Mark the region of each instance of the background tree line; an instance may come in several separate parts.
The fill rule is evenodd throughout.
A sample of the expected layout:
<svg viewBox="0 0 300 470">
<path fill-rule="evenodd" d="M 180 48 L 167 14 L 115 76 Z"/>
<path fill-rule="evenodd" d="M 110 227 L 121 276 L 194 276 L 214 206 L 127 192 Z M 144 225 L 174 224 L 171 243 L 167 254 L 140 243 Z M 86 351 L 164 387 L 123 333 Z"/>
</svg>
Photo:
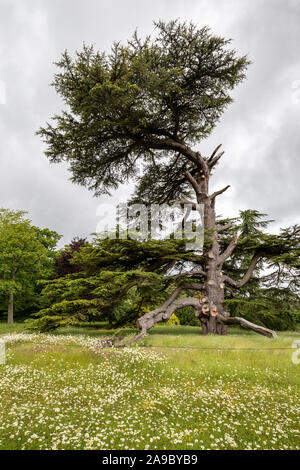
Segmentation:
<svg viewBox="0 0 300 470">
<path fill-rule="evenodd" d="M 9 321 L 26 319 L 30 328 L 47 331 L 62 325 L 78 324 L 82 322 L 106 322 L 112 327 L 133 326 L 139 317 L 166 299 L 176 283 L 180 282 L 181 268 L 188 263 L 193 266 L 193 253 L 186 250 L 184 240 L 167 239 L 163 241 L 151 240 L 143 243 L 133 239 L 123 240 L 103 239 L 97 235 L 90 241 L 76 237 L 62 249 L 56 249 L 61 235 L 46 228 L 42 229 L 32 225 L 25 212 L 2 209 L 0 213 L 0 258 L 1 262 L 0 299 L 1 319 Z M 225 300 L 231 315 L 243 317 L 260 325 L 278 330 L 295 329 L 299 326 L 300 315 L 298 266 L 293 251 L 299 249 L 299 227 L 295 226 L 281 231 L 279 235 L 271 235 L 265 232 L 270 221 L 256 210 L 241 211 L 239 217 L 231 220 L 240 234 L 238 247 L 226 265 L 225 274 L 238 279 L 257 244 L 266 244 L 270 249 L 280 243 L 288 248 L 288 253 L 270 259 L 257 265 L 250 281 L 241 289 L 227 288 Z M 184 307 L 176 312 L 181 324 L 199 326 L 199 321 L 191 307 Z M 231 235 L 231 228 L 222 234 L 224 246 Z"/>
</svg>

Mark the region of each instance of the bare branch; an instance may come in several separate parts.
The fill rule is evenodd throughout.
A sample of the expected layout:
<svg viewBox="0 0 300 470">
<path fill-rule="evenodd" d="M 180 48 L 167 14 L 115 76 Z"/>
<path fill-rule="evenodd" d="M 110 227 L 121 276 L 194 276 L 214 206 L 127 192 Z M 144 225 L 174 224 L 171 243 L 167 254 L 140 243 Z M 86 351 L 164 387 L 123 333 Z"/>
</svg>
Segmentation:
<svg viewBox="0 0 300 470">
<path fill-rule="evenodd" d="M 229 292 L 232 297 L 236 296 L 235 295 L 232 289 L 227 286 L 223 287 L 225 288 L 225 290 Z"/>
<path fill-rule="evenodd" d="M 211 195 L 209 197 L 210 200 L 216 199 L 214 198 L 226 191 L 230 186 L 231 185 L 228 185 L 222 189 L 215 192 Z"/>
<path fill-rule="evenodd" d="M 222 315 L 218 314 L 217 319 L 222 323 L 228 325 L 233 325 L 237 324 L 246 329 L 249 329 L 254 331 L 258 333 L 273 339 L 277 338 L 276 332 L 267 328 L 257 325 L 243 318 L 239 317 L 226 317 Z"/>
<path fill-rule="evenodd" d="M 221 265 L 225 262 L 226 259 L 230 257 L 230 256 L 234 250 L 237 244 L 238 238 L 238 234 L 236 231 L 231 241 L 225 250 L 219 256 L 218 260 L 218 264 Z"/>
<path fill-rule="evenodd" d="M 251 278 L 253 272 L 258 261 L 262 258 L 262 254 L 255 254 L 252 258 L 247 271 L 243 277 L 242 279 L 238 280 L 239 281 L 234 280 L 228 276 L 224 276 L 223 278 L 224 282 L 225 282 L 237 288 L 241 287 L 247 283 Z"/>
<path fill-rule="evenodd" d="M 173 313 L 177 310 L 183 307 L 188 306 L 192 306 L 197 309 L 201 308 L 200 300 L 196 298 L 183 298 L 175 301 L 171 304 L 161 318 L 165 321 L 170 318 Z"/>
<path fill-rule="evenodd" d="M 200 284 L 195 282 L 188 282 L 190 283 L 185 283 L 180 286 L 184 289 L 189 289 L 193 290 L 202 291 L 205 289 L 205 285 L 204 284 Z"/>
<path fill-rule="evenodd" d="M 123 348 L 129 346 L 129 345 L 134 343 L 140 340 L 145 336 L 146 332 L 147 331 L 142 331 L 141 333 L 135 336 L 130 340 L 125 343 L 122 343 L 115 345 L 115 348 Z"/>
<path fill-rule="evenodd" d="M 204 271 L 200 270 L 198 271 L 191 271 L 183 273 L 177 274 L 173 276 L 172 277 L 176 279 L 181 278 L 188 277 L 192 277 L 196 275 L 202 275 L 206 277 L 206 273 Z"/>
<path fill-rule="evenodd" d="M 186 170 L 185 174 L 186 178 L 187 178 L 194 189 L 197 195 L 201 193 L 201 189 L 199 185 L 195 179 L 188 170 L 187 172 Z"/>
<path fill-rule="evenodd" d="M 209 163 L 214 157 L 220 148 L 221 148 L 222 144 L 219 144 L 214 150 L 208 160 Z"/>
<path fill-rule="evenodd" d="M 204 174 L 208 175 L 209 171 L 209 168 L 207 162 L 202 156 L 200 152 L 197 152 L 196 155 L 196 157 L 199 163 L 200 163 L 200 167 L 201 167 L 204 173 Z"/>
<path fill-rule="evenodd" d="M 164 312 L 168 307 L 178 296 L 182 290 L 182 286 L 178 286 L 173 292 L 169 298 L 159 307 L 150 312 L 147 313 L 141 317 L 137 320 L 137 327 L 143 331 L 147 331 L 147 329 L 151 328 L 157 321 L 161 321 L 162 320 L 153 321 L 154 317 L 162 318 L 162 312 Z"/>
<path fill-rule="evenodd" d="M 233 222 L 230 222 L 224 225 L 217 225 L 216 228 L 217 232 L 219 232 L 232 228 L 233 224 Z"/>
<path fill-rule="evenodd" d="M 192 206 L 193 211 L 194 210 L 197 210 L 197 203 L 195 202 L 190 201 L 186 199 L 182 198 L 182 199 L 175 200 L 174 203 L 177 204 L 179 204 L 182 208 L 184 205 L 188 205 Z"/>
<path fill-rule="evenodd" d="M 217 154 L 213 159 L 208 161 L 208 165 L 210 170 L 216 165 L 222 156 L 226 152 L 221 152 Z"/>
</svg>

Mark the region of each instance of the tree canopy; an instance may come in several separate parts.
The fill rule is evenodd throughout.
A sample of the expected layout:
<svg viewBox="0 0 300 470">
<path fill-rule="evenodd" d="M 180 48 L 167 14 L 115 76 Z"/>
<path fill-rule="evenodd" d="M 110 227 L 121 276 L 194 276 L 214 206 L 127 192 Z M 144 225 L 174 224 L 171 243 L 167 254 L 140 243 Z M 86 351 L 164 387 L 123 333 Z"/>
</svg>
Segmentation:
<svg viewBox="0 0 300 470">
<path fill-rule="evenodd" d="M 151 187 L 163 184 L 179 184 L 178 175 L 189 162 L 195 163 L 195 157 L 188 147 L 208 136 L 215 126 L 224 110 L 232 100 L 229 92 L 245 78 L 245 71 L 249 61 L 244 57 L 239 57 L 230 46 L 230 41 L 212 34 L 207 27 L 199 29 L 194 24 L 175 21 L 166 22 L 160 21 L 155 24 L 157 34 L 155 38 L 140 39 L 136 32 L 126 45 L 115 42 L 110 53 L 96 52 L 93 47 L 86 46 L 72 59 L 66 50 L 57 64 L 59 71 L 55 75 L 53 85 L 67 106 L 66 110 L 53 118 L 53 122 L 40 129 L 39 133 L 47 144 L 47 155 L 53 163 L 65 160 L 69 163 L 73 181 L 85 185 L 99 194 L 116 188 L 127 179 L 136 177 L 139 162 L 147 165 L 140 183 Z M 161 177 L 153 181 L 153 165 Z"/>
<path fill-rule="evenodd" d="M 36 284 L 37 279 L 46 278 L 53 272 L 54 249 L 60 237 L 57 233 L 48 229 L 41 229 L 32 225 L 29 219 L 25 218 L 26 213 L 22 211 L 16 211 L 5 209 L 0 209 L 0 294 L 2 299 L 6 299 L 6 303 L 8 310 L 8 321 L 13 323 L 14 309 L 14 295 L 22 302 L 22 297 L 34 297 Z"/>
</svg>

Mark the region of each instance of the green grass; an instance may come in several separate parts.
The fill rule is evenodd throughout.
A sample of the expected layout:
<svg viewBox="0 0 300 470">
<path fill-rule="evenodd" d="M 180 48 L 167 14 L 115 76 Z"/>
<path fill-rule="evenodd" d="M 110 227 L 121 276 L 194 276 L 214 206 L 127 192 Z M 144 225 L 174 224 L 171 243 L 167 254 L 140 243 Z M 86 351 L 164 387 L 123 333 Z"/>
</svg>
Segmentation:
<svg viewBox="0 0 300 470">
<path fill-rule="evenodd" d="M 24 323 L 20 323 L 8 324 L 4 322 L 0 322 L 0 335 L 19 332 L 18 333 L 25 331 L 25 327 Z"/>
<path fill-rule="evenodd" d="M 105 329 L 103 325 L 61 329 L 54 335 L 24 335 L 22 324 L 10 325 L 0 324 L 0 335 L 16 332 L 7 343 L 7 363 L 0 366 L 0 449 L 251 449 L 299 449 L 299 365 L 292 364 L 290 347 L 300 336 L 293 332 L 280 333 L 276 341 L 240 329 L 230 329 L 229 336 L 200 336 L 200 329 L 195 327 L 156 326 L 141 344 L 127 350 L 100 349 L 98 339 L 106 335 L 127 333 Z"/>
</svg>

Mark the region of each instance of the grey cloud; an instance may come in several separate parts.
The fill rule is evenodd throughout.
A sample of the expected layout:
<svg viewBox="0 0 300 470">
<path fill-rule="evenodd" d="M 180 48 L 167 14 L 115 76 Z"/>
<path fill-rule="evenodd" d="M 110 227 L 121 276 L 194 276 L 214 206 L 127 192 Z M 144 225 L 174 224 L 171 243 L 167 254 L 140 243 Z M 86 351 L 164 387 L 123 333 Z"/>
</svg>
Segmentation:
<svg viewBox="0 0 300 470">
<path fill-rule="evenodd" d="M 193 21 L 201 26 L 208 24 L 215 33 L 233 38 L 233 46 L 241 53 L 248 54 L 253 63 L 249 69 L 248 78 L 234 94 L 235 103 L 229 107 L 211 137 L 205 142 L 199 143 L 199 149 L 207 153 L 222 141 L 226 153 L 215 174 L 213 188 L 231 183 L 231 189 L 218 200 L 218 212 L 224 215 L 235 215 L 239 209 L 256 208 L 267 213 L 278 222 L 276 226 L 299 222 L 299 124 L 300 105 L 292 99 L 292 83 L 300 78 L 299 46 L 300 40 L 300 4 L 298 0 L 189 0 L 142 1 L 131 0 L 51 0 L 0 0 L 0 80 L 6 81 L 7 103 L 0 105 L 0 206 L 27 209 L 35 224 L 51 227 L 63 235 L 66 243 L 75 235 L 86 236 L 95 230 L 97 223 L 96 209 L 99 203 L 108 198 L 94 198 L 86 189 L 73 185 L 69 180 L 70 175 L 65 165 L 51 165 L 43 155 L 43 146 L 35 133 L 36 129 L 62 108 L 62 104 L 49 84 L 55 70 L 53 63 L 66 48 L 72 53 L 86 42 L 106 51 L 114 40 L 126 40 L 137 26 L 142 35 L 153 32 L 152 20 L 160 18 L 167 19 L 179 18 Z M 132 189 L 133 182 L 128 187 L 124 185 L 112 200 L 125 195 Z"/>
</svg>

